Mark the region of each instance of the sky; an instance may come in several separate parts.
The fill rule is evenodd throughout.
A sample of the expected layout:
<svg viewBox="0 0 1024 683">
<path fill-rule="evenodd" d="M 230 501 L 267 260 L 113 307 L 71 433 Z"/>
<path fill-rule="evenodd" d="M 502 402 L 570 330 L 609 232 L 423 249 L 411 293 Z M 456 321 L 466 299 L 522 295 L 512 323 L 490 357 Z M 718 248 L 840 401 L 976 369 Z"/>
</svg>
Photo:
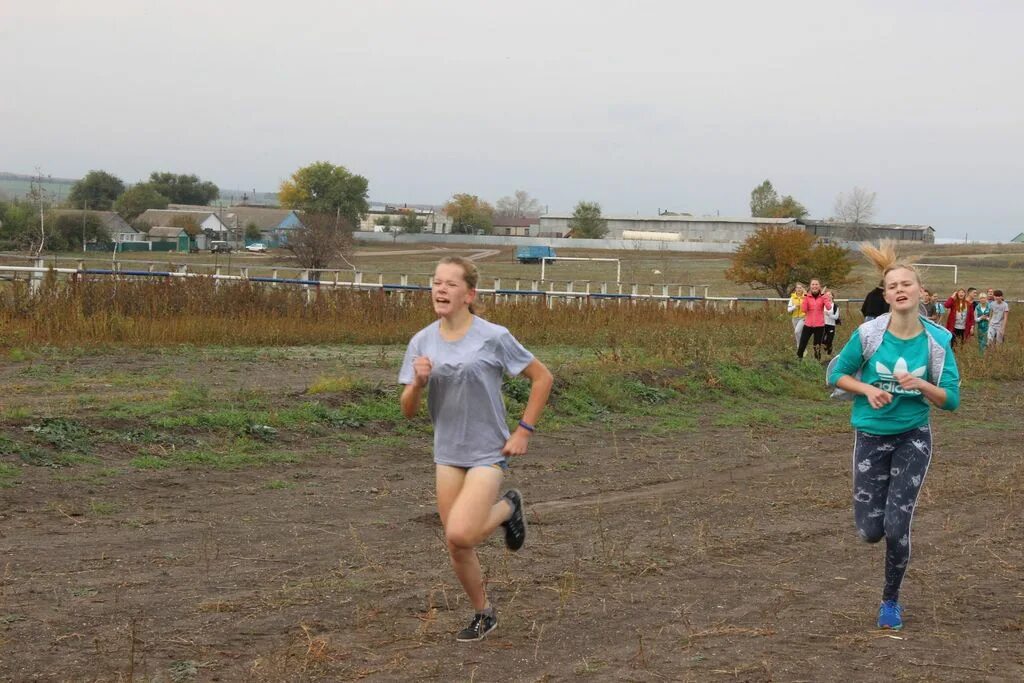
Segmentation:
<svg viewBox="0 0 1024 683">
<path fill-rule="evenodd" d="M 685 2 L 520 0 L 516 3 L 403 0 L 293 0 L 289 2 L 184 0 L 0 0 L 0 171 L 76 177 L 98 168 L 135 183 L 156 170 L 196 174 L 223 187 L 272 191 L 299 167 L 324 159 L 369 178 L 370 200 L 438 204 L 463 191 L 491 201 L 524 189 L 551 212 L 570 212 L 578 200 L 599 201 L 606 215 L 654 215 L 660 208 L 700 215 L 749 216 L 749 192 L 766 178 L 805 205 L 814 219 L 831 217 L 837 195 L 858 186 L 876 193 L 876 222 L 934 225 L 938 237 L 1005 241 L 1024 230 L 1024 208 L 1017 185 L 1024 174 L 1024 2 L 1006 1 Z"/>
</svg>

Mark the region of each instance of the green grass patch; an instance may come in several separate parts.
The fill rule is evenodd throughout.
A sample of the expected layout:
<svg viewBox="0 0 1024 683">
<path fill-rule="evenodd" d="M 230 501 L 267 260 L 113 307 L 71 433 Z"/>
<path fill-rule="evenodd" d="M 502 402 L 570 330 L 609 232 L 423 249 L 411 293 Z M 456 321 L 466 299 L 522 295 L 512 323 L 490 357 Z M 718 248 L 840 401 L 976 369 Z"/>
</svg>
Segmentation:
<svg viewBox="0 0 1024 683">
<path fill-rule="evenodd" d="M 347 375 L 343 375 L 336 377 L 321 377 L 314 381 L 306 390 L 306 394 L 337 393 L 342 393 L 367 390 L 368 385 L 364 380 Z"/>
<path fill-rule="evenodd" d="M 111 515 L 120 510 L 120 506 L 114 503 L 102 501 L 96 501 L 94 500 L 89 502 L 89 510 L 92 514 L 100 516 L 106 516 Z"/>
<path fill-rule="evenodd" d="M 129 465 L 137 469 L 146 470 L 158 470 L 173 468 L 173 463 L 164 458 L 153 455 L 142 455 L 134 458 L 129 461 Z"/>
<path fill-rule="evenodd" d="M 16 485 L 16 481 L 20 476 L 20 469 L 16 466 L 5 463 L 0 463 L 0 488 L 11 488 Z"/>
<path fill-rule="evenodd" d="M 663 417 L 649 428 L 651 433 L 658 435 L 677 433 L 692 432 L 697 430 L 700 425 L 696 416 L 687 414 L 683 415 L 678 414 L 670 416 Z"/>
</svg>

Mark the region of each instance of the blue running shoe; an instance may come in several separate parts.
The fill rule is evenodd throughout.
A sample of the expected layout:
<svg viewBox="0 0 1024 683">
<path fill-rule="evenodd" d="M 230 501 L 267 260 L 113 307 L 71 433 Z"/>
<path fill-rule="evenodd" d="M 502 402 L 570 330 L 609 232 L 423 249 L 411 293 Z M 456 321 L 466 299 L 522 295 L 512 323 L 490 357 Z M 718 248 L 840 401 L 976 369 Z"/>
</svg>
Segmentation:
<svg viewBox="0 0 1024 683">
<path fill-rule="evenodd" d="M 877 622 L 878 628 L 884 629 L 901 630 L 903 625 L 902 616 L 903 608 L 896 600 L 888 600 L 883 601 L 879 609 Z"/>
</svg>

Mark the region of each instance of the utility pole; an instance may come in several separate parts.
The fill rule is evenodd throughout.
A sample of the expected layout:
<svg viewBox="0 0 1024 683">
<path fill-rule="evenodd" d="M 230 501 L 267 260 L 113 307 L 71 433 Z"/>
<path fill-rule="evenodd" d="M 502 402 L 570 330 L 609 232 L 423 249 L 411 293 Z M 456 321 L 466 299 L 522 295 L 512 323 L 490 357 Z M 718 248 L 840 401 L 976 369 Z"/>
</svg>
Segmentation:
<svg viewBox="0 0 1024 683">
<path fill-rule="evenodd" d="M 83 254 L 86 253 L 86 221 L 87 205 L 87 201 L 83 201 L 82 224 L 82 250 Z"/>
</svg>

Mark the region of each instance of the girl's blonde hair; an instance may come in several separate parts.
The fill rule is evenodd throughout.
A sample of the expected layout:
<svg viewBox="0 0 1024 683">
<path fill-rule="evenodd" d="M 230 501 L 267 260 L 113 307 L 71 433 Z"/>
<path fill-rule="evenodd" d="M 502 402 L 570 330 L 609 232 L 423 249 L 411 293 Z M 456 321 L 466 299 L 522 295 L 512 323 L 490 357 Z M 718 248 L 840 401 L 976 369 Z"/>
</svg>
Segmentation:
<svg viewBox="0 0 1024 683">
<path fill-rule="evenodd" d="M 475 263 L 469 259 L 461 256 L 445 256 L 439 260 L 438 265 L 455 265 L 461 267 L 463 274 L 463 278 L 469 288 L 475 290 L 477 287 L 479 279 L 479 271 Z M 476 314 L 482 309 L 472 302 L 469 306 L 470 313 Z"/>
<path fill-rule="evenodd" d="M 881 240 L 877 247 L 869 242 L 860 243 L 860 251 L 865 257 L 880 272 L 880 283 L 884 287 L 885 277 L 891 272 L 898 269 L 906 269 L 913 273 L 919 285 L 923 285 L 921 274 L 908 260 L 900 259 L 896 252 L 896 242 L 892 240 Z"/>
</svg>

